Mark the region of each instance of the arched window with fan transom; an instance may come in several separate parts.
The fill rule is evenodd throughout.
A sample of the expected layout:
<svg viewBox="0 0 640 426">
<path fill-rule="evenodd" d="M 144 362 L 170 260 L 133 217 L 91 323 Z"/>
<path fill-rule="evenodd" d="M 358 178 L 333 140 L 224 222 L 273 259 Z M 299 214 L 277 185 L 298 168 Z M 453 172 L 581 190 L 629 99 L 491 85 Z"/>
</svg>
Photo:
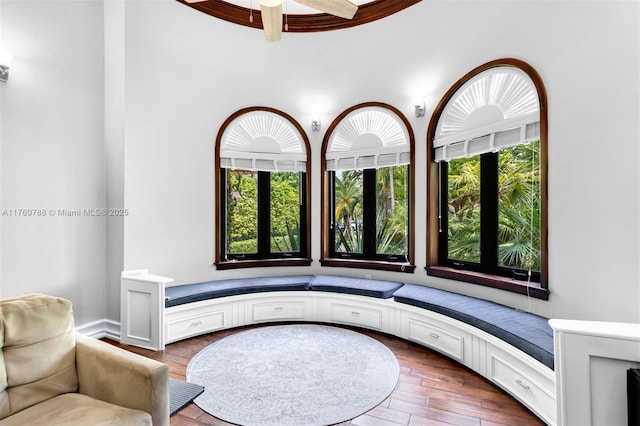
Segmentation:
<svg viewBox="0 0 640 426">
<path fill-rule="evenodd" d="M 297 266 L 310 264 L 309 206 L 310 170 L 308 139 L 302 127 L 289 115 L 276 109 L 265 107 L 250 107 L 238 111 L 229 117 L 221 127 L 216 141 L 215 166 L 217 180 L 216 193 L 216 265 L 218 269 L 224 269 L 259 266 Z"/>
<path fill-rule="evenodd" d="M 409 123 L 400 111 L 388 104 L 371 102 L 357 105 L 345 111 L 335 119 L 328 129 L 323 142 L 322 155 L 323 204 L 322 217 L 322 265 L 376 269 L 406 272 L 414 272 L 413 200 L 414 172 L 413 157 L 414 137 Z"/>
<path fill-rule="evenodd" d="M 495 287 L 544 299 L 548 299 L 547 266 L 547 124 L 546 93 L 540 77 L 531 66 L 517 59 L 503 59 L 490 62 L 475 69 L 459 80 L 445 95 L 436 109 L 430 123 L 427 138 L 428 185 L 427 238 L 427 273 L 431 275 Z"/>
</svg>

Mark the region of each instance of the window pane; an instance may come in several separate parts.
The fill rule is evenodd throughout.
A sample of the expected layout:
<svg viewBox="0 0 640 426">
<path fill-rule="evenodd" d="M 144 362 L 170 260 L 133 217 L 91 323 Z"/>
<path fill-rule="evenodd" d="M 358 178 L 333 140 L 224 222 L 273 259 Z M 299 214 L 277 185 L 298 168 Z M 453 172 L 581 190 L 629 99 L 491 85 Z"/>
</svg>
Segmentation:
<svg viewBox="0 0 640 426">
<path fill-rule="evenodd" d="M 297 172 L 272 172 L 270 182 L 270 225 L 271 253 L 283 253 L 298 252 L 300 249 L 300 185 L 301 174 Z"/>
<path fill-rule="evenodd" d="M 532 143 L 501 150 L 499 154 L 499 191 L 498 195 L 499 205 L 498 249 L 499 266 L 504 267 L 538 271 L 540 267 L 540 177 L 539 142 Z"/>
<path fill-rule="evenodd" d="M 363 175 L 362 170 L 348 170 L 344 171 L 335 171 L 334 211 L 335 223 L 335 253 L 362 253 L 363 241 L 363 216 L 362 211 L 363 189 Z"/>
<path fill-rule="evenodd" d="M 409 167 L 406 165 L 381 168 L 376 170 L 376 254 L 399 255 L 406 255 L 408 248 L 408 213 Z"/>
<path fill-rule="evenodd" d="M 226 253 L 231 254 L 253 254 L 257 253 L 257 243 L 258 221 L 257 213 L 258 209 L 257 192 L 257 172 L 253 171 L 237 170 L 226 169 L 226 179 L 227 183 L 226 194 L 227 205 L 226 224 Z"/>
<path fill-rule="evenodd" d="M 472 262 L 480 262 L 480 156 L 452 160 L 448 164 L 448 259 Z"/>
</svg>

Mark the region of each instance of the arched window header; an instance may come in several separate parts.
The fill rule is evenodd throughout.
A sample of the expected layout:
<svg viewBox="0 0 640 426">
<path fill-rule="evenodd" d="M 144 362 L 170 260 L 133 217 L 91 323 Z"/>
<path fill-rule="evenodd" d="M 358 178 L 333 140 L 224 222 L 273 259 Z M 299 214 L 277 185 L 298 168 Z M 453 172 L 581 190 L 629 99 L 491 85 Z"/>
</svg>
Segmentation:
<svg viewBox="0 0 640 426">
<path fill-rule="evenodd" d="M 410 139 L 407 127 L 401 118 L 390 109 L 378 106 L 367 106 L 353 110 L 341 119 L 330 135 L 326 152 L 326 170 L 346 170 L 385 167 L 398 165 L 409 164 L 411 148 Z"/>
<path fill-rule="evenodd" d="M 527 74 L 519 68 L 508 66 L 500 66 L 483 71 L 470 79 L 456 91 L 447 104 L 438 122 L 433 143 L 436 161 L 441 161 L 489 152 L 539 139 L 540 135 L 540 105 L 539 98 L 535 85 Z"/>
<path fill-rule="evenodd" d="M 306 171 L 307 154 L 303 137 L 300 130 L 287 118 L 273 111 L 258 109 L 243 113 L 234 118 L 225 128 L 220 141 L 220 167 L 226 168 L 263 171 Z"/>
</svg>

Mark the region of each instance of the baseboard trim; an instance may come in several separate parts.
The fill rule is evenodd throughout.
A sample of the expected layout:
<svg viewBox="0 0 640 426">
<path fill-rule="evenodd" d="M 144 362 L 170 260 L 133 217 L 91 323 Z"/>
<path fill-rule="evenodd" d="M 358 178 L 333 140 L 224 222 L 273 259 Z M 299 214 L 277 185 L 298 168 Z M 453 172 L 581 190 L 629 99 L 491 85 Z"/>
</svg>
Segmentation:
<svg viewBox="0 0 640 426">
<path fill-rule="evenodd" d="M 120 323 L 109 319 L 102 319 L 104 320 L 99 320 L 89 323 L 81 325 L 76 327 L 76 331 L 81 334 L 98 339 L 106 338 L 120 342 Z"/>
</svg>

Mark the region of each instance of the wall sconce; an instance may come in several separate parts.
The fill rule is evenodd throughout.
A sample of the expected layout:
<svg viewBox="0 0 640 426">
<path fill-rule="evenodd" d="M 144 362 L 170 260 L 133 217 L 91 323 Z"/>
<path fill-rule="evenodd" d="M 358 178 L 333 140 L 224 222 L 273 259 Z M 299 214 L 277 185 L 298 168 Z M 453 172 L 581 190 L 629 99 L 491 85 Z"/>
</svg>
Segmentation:
<svg viewBox="0 0 640 426">
<path fill-rule="evenodd" d="M 319 118 L 317 119 L 312 121 L 311 126 L 311 130 L 314 131 L 320 131 L 321 127 L 321 122 Z"/>
<path fill-rule="evenodd" d="M 416 100 L 415 105 L 414 103 L 415 113 L 416 117 L 423 117 L 425 114 L 425 104 L 424 100 Z"/>
<path fill-rule="evenodd" d="M 0 82 L 6 82 L 8 78 L 9 73 L 9 69 L 11 65 L 12 57 L 12 53 L 9 51 L 4 49 L 0 49 Z"/>
</svg>

